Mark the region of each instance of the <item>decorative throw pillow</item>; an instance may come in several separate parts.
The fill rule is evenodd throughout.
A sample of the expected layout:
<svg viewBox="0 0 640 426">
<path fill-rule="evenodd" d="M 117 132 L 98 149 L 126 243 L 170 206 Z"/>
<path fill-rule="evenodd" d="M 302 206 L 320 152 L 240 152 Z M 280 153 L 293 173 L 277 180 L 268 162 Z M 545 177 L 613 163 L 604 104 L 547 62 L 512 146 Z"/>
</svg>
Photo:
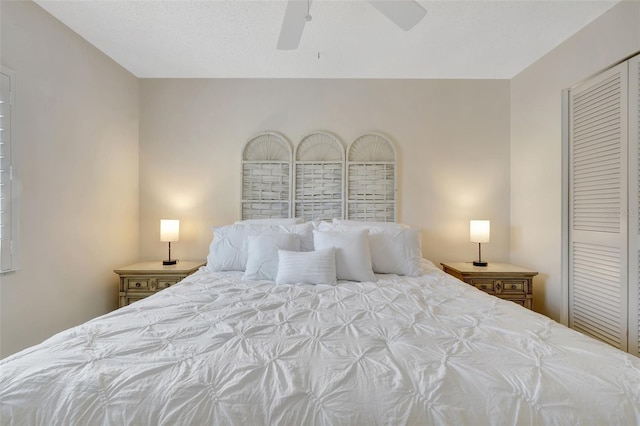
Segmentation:
<svg viewBox="0 0 640 426">
<path fill-rule="evenodd" d="M 244 279 L 249 280 L 275 280 L 278 269 L 278 250 L 299 251 L 300 240 L 298 235 L 287 233 L 277 233 L 275 234 L 262 234 L 248 237 L 248 258 L 245 272 Z"/>
<path fill-rule="evenodd" d="M 368 234 L 369 230 L 355 230 L 353 231 L 336 232 L 326 231 L 313 231 L 314 235 L 314 246 L 316 250 L 325 249 L 331 247 L 335 248 L 337 279 L 355 281 L 375 281 L 377 280 L 373 272 Z"/>
<path fill-rule="evenodd" d="M 297 283 L 318 284 L 336 284 L 335 248 L 331 247 L 326 249 L 309 252 L 297 252 L 282 250 L 278 251 L 279 260 L 276 281 L 277 284 L 293 284 Z"/>
</svg>

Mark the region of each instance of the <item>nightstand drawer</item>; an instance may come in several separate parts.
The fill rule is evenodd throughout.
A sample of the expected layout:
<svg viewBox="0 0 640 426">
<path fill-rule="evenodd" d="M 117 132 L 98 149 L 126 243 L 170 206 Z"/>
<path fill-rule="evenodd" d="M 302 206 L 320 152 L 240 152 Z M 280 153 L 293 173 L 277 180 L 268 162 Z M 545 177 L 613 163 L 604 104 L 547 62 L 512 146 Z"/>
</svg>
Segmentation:
<svg viewBox="0 0 640 426">
<path fill-rule="evenodd" d="M 531 309 L 532 302 L 531 299 L 505 299 L 503 300 L 508 300 L 512 302 L 516 303 L 528 309 Z"/>
<path fill-rule="evenodd" d="M 504 294 L 527 294 L 528 280 L 525 279 L 521 280 L 512 279 L 510 280 L 502 280 L 501 285 L 501 292 Z"/>
<path fill-rule="evenodd" d="M 485 292 L 492 293 L 496 291 L 495 285 L 496 281 L 492 279 L 472 278 L 473 279 L 468 279 L 468 283 Z"/>
<path fill-rule="evenodd" d="M 145 291 L 149 291 L 152 286 L 152 279 L 148 277 L 132 277 L 128 278 L 124 278 L 124 289 L 129 290 L 138 291 L 136 290 Z"/>
<path fill-rule="evenodd" d="M 120 297 L 120 306 L 125 306 L 131 304 L 135 302 L 143 299 L 155 293 L 147 292 L 141 293 L 143 292 L 140 293 L 136 293 L 122 294 Z"/>
<path fill-rule="evenodd" d="M 157 281 L 157 290 L 160 290 L 165 289 L 177 283 L 185 277 L 164 277 L 162 278 L 158 278 Z"/>
</svg>

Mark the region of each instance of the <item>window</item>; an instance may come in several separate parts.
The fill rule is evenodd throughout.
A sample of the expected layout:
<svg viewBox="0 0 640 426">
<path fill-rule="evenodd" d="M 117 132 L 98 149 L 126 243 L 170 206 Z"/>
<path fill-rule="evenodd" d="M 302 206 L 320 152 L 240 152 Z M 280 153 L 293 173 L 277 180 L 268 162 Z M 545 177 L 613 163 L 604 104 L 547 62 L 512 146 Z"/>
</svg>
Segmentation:
<svg viewBox="0 0 640 426">
<path fill-rule="evenodd" d="M 16 243 L 15 239 L 17 232 L 16 195 L 12 149 L 12 108 L 15 79 L 14 74 L 3 68 L 0 71 L 0 273 L 16 269 Z"/>
</svg>

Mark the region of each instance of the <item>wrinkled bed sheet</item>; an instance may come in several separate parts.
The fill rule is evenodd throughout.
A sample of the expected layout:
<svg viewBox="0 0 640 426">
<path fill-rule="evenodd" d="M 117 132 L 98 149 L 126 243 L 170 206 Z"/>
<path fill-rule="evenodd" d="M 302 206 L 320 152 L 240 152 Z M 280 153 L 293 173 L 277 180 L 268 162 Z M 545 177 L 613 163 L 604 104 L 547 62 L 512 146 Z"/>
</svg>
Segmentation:
<svg viewBox="0 0 640 426">
<path fill-rule="evenodd" d="M 380 274 L 376 283 L 340 282 L 337 286 L 285 285 L 241 280 L 242 273 L 210 273 L 202 270 L 158 294 L 58 334 L 43 343 L 0 361 L 0 420 L 2 424 L 145 425 L 211 424 L 262 425 L 296 425 L 453 424 L 640 425 L 640 360 L 576 332 L 513 303 L 489 296 L 447 275 L 425 262 L 426 275 L 411 278 Z"/>
</svg>

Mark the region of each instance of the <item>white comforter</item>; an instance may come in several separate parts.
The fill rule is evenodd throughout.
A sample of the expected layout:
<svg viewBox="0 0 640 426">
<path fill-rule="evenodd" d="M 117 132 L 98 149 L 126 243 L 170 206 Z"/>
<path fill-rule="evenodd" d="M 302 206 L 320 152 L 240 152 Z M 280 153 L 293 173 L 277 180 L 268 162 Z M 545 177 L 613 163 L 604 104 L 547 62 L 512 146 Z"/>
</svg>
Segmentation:
<svg viewBox="0 0 640 426">
<path fill-rule="evenodd" d="M 64 332 L 0 362 L 0 420 L 2 424 L 145 425 L 172 425 L 183 424 L 290 425 L 459 424 L 640 425 L 640 360 L 573 331 L 545 317 L 487 295 L 439 271 L 433 270 L 419 278 L 380 275 L 377 283 L 340 283 L 336 286 L 283 285 L 242 281 L 239 273 L 197 273 L 168 290 Z"/>
</svg>

